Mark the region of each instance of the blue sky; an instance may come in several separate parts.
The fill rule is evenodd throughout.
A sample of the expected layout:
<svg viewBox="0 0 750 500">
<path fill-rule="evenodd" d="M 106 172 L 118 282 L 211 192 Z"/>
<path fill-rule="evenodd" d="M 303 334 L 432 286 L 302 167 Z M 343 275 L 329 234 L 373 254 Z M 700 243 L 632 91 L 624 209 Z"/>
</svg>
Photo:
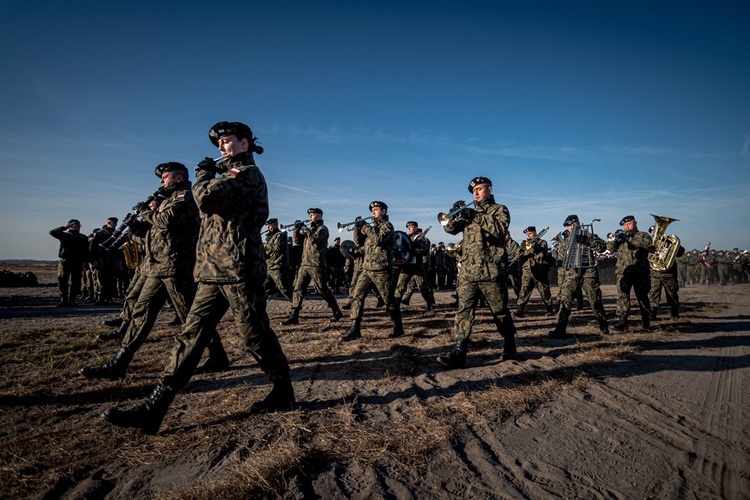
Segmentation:
<svg viewBox="0 0 750 500">
<path fill-rule="evenodd" d="M 443 232 L 435 217 L 459 199 L 471 200 L 466 185 L 477 174 L 492 178 L 497 200 L 510 208 L 512 236 L 519 239 L 525 226 L 549 227 L 548 239 L 560 230 L 567 214 L 577 213 L 583 221 L 602 219 L 594 228 L 601 236 L 616 229 L 622 216 L 633 213 L 645 231 L 653 222 L 650 212 L 679 219 L 668 228 L 690 249 L 712 242 L 714 248 L 750 247 L 749 199 L 750 168 L 750 2 L 710 2 L 472 2 L 335 2 L 300 1 L 240 2 L 24 2 L 0 0 L 0 51 L 3 63 L 0 102 L 0 258 L 55 259 L 58 243 L 47 232 L 75 216 L 87 233 L 113 215 L 120 218 L 159 186 L 152 168 L 164 161 L 181 161 L 191 167 L 205 156 L 219 156 L 206 135 L 217 120 L 248 122 L 267 152 L 256 159 L 268 182 L 271 213 L 283 223 L 305 218 L 307 207 L 320 206 L 333 237 L 336 224 L 366 215 L 370 200 L 386 200 L 395 228 L 403 230 L 406 220 L 417 220 L 433 242 L 457 240 Z"/>
</svg>

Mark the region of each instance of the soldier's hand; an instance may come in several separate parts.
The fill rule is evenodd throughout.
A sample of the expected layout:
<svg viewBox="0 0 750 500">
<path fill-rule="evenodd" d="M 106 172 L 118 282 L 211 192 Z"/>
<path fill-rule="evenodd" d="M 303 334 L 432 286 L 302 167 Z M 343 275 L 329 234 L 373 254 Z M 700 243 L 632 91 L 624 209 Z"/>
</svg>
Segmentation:
<svg viewBox="0 0 750 500">
<path fill-rule="evenodd" d="M 453 205 L 451 209 L 451 211 L 453 211 L 465 205 L 466 204 L 464 200 L 457 200 Z"/>
<path fill-rule="evenodd" d="M 587 235 L 583 234 L 578 234 L 575 239 L 576 243 L 583 244 L 588 244 L 588 239 Z"/>
<path fill-rule="evenodd" d="M 476 215 L 476 211 L 472 208 L 468 208 L 468 207 L 461 210 L 460 214 L 460 218 L 467 221 L 468 222 L 472 222 Z"/>
<path fill-rule="evenodd" d="M 203 176 L 213 177 L 219 170 L 214 159 L 209 157 L 205 157 L 202 161 L 197 164 L 196 169 L 197 173 Z"/>
<path fill-rule="evenodd" d="M 147 206 L 146 202 L 138 202 L 137 204 L 132 207 L 132 210 L 137 213 L 141 212 L 141 211 L 147 207 Z"/>
<path fill-rule="evenodd" d="M 367 222 L 360 217 L 358 217 L 358 220 L 355 220 L 355 228 L 360 229 L 367 225 Z"/>
</svg>

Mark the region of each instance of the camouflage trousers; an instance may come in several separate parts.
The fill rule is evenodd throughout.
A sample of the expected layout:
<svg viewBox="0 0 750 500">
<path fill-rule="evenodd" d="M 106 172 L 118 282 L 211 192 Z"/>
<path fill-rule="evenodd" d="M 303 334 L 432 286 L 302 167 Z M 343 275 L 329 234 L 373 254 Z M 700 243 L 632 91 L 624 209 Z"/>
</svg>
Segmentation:
<svg viewBox="0 0 750 500">
<path fill-rule="evenodd" d="M 142 290 L 147 277 L 139 272 L 137 268 L 135 273 L 126 292 L 125 297 L 120 315 L 120 318 L 125 321 L 131 320 L 133 308 Z"/>
<path fill-rule="evenodd" d="M 544 269 L 537 271 L 533 271 L 528 269 L 524 269 L 522 275 L 517 305 L 522 307 L 530 300 L 531 294 L 535 287 L 538 290 L 544 304 L 548 306 L 552 306 L 552 300 L 549 283 L 548 270 Z"/>
<path fill-rule="evenodd" d="M 573 299 L 585 293 L 593 310 L 594 317 L 601 323 L 606 321 L 606 314 L 603 307 L 599 276 L 597 267 L 583 269 L 564 269 L 558 297 L 559 302 L 558 323 L 567 323 L 569 317 L 571 313 Z M 581 296 L 579 303 L 583 300 Z"/>
<path fill-rule="evenodd" d="M 508 294 L 507 287 L 503 285 L 504 277 L 497 281 L 471 281 L 460 278 L 457 291 L 459 304 L 454 323 L 454 340 L 464 340 L 469 338 L 472 331 L 476 309 L 480 296 L 484 296 L 492 314 L 493 320 L 499 333 L 506 339 L 515 337 L 516 329 L 507 306 L 508 302 Z"/>
<path fill-rule="evenodd" d="M 383 271 L 371 271 L 363 270 L 359 275 L 352 296 L 352 302 L 350 312 L 350 319 L 361 319 L 363 315 L 364 303 L 365 298 L 370 288 L 374 286 L 385 303 L 386 308 L 392 319 L 400 314 L 399 303 L 395 300 L 394 293 L 395 289 L 393 279 L 393 273 L 391 270 Z"/>
<path fill-rule="evenodd" d="M 650 278 L 648 271 L 635 271 L 633 272 L 617 274 L 617 284 L 618 294 L 616 312 L 618 317 L 627 317 L 630 310 L 630 295 L 631 289 L 635 291 L 636 298 L 642 315 L 649 315 L 649 305 Z"/>
<path fill-rule="evenodd" d="M 658 308 L 660 304 L 662 288 L 664 289 L 667 303 L 671 308 L 675 308 L 679 306 L 679 290 L 680 286 L 677 278 L 673 273 L 667 272 L 662 272 L 651 270 L 650 275 L 650 280 L 649 303 L 652 309 Z"/>
<path fill-rule="evenodd" d="M 245 346 L 272 381 L 281 380 L 289 376 L 289 365 L 276 335 L 270 325 L 266 310 L 266 297 L 261 285 L 244 283 L 199 283 L 196 295 L 181 332 L 176 338 L 169 362 L 162 375 L 161 384 L 176 391 L 181 389 L 188 383 L 199 363 L 203 352 L 215 334 L 216 327 L 226 312 L 230 308 Z"/>
<path fill-rule="evenodd" d="M 75 301 L 81 289 L 82 276 L 83 272 L 82 263 L 61 259 L 58 264 L 57 274 L 58 284 L 58 290 L 60 295 L 63 300 Z M 70 289 L 68 287 L 70 282 Z"/>
<path fill-rule="evenodd" d="M 316 291 L 325 301 L 330 308 L 335 311 L 339 309 L 335 298 L 328 287 L 326 282 L 324 270 L 316 267 L 303 266 L 299 268 L 295 282 L 292 303 L 293 309 L 300 309 L 302 305 L 304 293 L 311 281 Z"/>
<path fill-rule="evenodd" d="M 414 292 L 415 289 L 419 290 L 425 300 L 429 304 L 435 304 L 433 291 L 426 279 L 424 269 L 412 269 L 404 268 L 399 275 L 398 281 L 395 292 L 395 296 L 400 299 L 409 299 Z"/>
<path fill-rule="evenodd" d="M 196 286 L 191 274 L 187 274 L 183 277 L 157 277 L 149 276 L 143 279 L 140 292 L 132 307 L 130 322 L 120 345 L 131 354 L 138 350 L 148 337 L 159 313 L 169 298 L 172 302 L 176 315 L 184 325 L 196 292 Z M 223 357 L 225 353 L 218 333 L 213 331 L 209 347 L 211 355 Z"/>
<path fill-rule="evenodd" d="M 277 289 L 285 298 L 291 302 L 293 297 L 293 293 L 289 282 L 288 273 L 281 269 L 275 269 L 273 270 L 269 269 L 265 284 L 264 285 L 264 289 L 269 290 L 271 281 L 275 285 Z"/>
</svg>

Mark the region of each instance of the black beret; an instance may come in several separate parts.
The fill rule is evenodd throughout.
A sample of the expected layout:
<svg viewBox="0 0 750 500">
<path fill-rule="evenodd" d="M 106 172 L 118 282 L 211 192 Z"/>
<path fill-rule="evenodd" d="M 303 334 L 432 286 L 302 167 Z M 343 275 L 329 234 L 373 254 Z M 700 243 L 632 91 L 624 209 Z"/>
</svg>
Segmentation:
<svg viewBox="0 0 750 500">
<path fill-rule="evenodd" d="M 634 219 L 636 218 L 632 215 L 628 215 L 624 217 L 623 217 L 619 224 L 621 226 L 628 222 L 636 220 Z"/>
<path fill-rule="evenodd" d="M 309 208 L 307 211 L 308 214 L 319 213 L 319 214 L 323 214 L 323 210 L 319 208 Z"/>
<path fill-rule="evenodd" d="M 492 182 L 489 178 L 481 176 L 479 176 L 471 180 L 468 186 L 468 191 L 473 194 L 473 189 L 478 185 L 484 184 L 488 184 L 492 187 Z"/>
<path fill-rule="evenodd" d="M 405 226 L 408 228 L 411 226 L 417 226 L 418 228 L 418 223 L 415 221 L 408 221 Z"/>
<path fill-rule="evenodd" d="M 577 215 L 573 214 L 569 215 L 569 217 L 568 215 L 563 224 L 565 226 L 577 223 L 579 222 L 579 219 Z"/>
<path fill-rule="evenodd" d="M 108 219 L 106 220 L 110 221 L 110 220 L 114 222 L 115 223 L 117 223 L 119 219 L 116 217 L 108 217 Z"/>
<path fill-rule="evenodd" d="M 71 224 L 75 224 L 79 226 L 81 225 L 80 221 L 77 219 L 72 219 L 68 221 L 69 226 Z"/>
<path fill-rule="evenodd" d="M 387 204 L 385 202 L 379 201 L 375 200 L 377 201 L 372 201 L 369 206 L 369 210 L 372 211 L 373 208 L 378 207 L 387 210 L 388 208 Z"/>
<path fill-rule="evenodd" d="M 218 140 L 222 137 L 234 135 L 240 139 L 245 138 L 249 140 L 253 140 L 253 134 L 249 126 L 240 122 L 231 122 L 223 121 L 215 124 L 209 131 L 209 138 L 214 146 L 218 147 Z"/>
<path fill-rule="evenodd" d="M 529 226 L 523 230 L 524 233 L 531 232 L 536 232 L 536 227 L 534 226 Z"/>
<path fill-rule="evenodd" d="M 266 225 L 274 224 L 278 223 L 278 219 L 276 218 L 271 218 L 266 221 Z"/>
<path fill-rule="evenodd" d="M 181 171 L 187 174 L 188 170 L 186 166 L 181 163 L 177 162 L 168 162 L 166 163 L 161 163 L 155 167 L 155 174 L 158 178 L 162 177 L 163 173 L 167 172 L 176 171 Z"/>
</svg>

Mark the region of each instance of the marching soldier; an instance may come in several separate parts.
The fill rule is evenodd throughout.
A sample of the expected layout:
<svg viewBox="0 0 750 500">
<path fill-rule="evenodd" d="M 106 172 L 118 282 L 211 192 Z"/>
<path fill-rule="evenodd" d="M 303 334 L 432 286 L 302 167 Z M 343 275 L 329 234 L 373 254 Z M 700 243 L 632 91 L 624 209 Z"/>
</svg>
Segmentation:
<svg viewBox="0 0 750 500">
<path fill-rule="evenodd" d="M 159 312 L 170 298 L 181 323 L 185 324 L 196 290 L 192 274 L 196 258 L 195 250 L 200 225 L 198 211 L 192 192 L 187 168 L 181 162 L 160 163 L 155 169 L 155 175 L 159 177 L 163 186 L 158 193 L 165 199 L 153 210 L 148 206 L 151 200 L 137 204 L 133 209 L 143 220 L 133 220 L 132 231 L 144 238 L 146 254 L 140 272 L 145 278 L 137 299 L 133 305 L 129 322 L 119 350 L 111 360 L 102 366 L 84 368 L 79 372 L 88 378 L 107 379 L 123 378 L 131 361 L 150 333 Z M 200 371 L 205 373 L 225 370 L 230 364 L 218 334 L 214 330 L 209 346 L 210 356 Z"/>
<path fill-rule="evenodd" d="M 357 279 L 353 295 L 350 316 L 352 322 L 350 328 L 340 337 L 340 341 L 350 341 L 361 337 L 361 321 L 363 314 L 365 296 L 372 284 L 376 287 L 380 295 L 384 300 L 387 311 L 394 324 L 394 328 L 387 338 L 395 338 L 403 335 L 404 331 L 399 303 L 394 297 L 393 254 L 394 229 L 387 215 L 388 205 L 381 201 L 372 201 L 369 206 L 372 216 L 372 225 L 367 224 L 365 220 L 358 220 L 355 225 L 354 240 L 355 245 L 364 247 L 364 257 L 362 267 L 362 271 Z"/>
<path fill-rule="evenodd" d="M 475 177 L 468 185 L 469 192 L 473 193 L 475 209 L 467 207 L 461 210 L 444 225 L 444 230 L 453 235 L 463 232 L 463 241 L 460 259 L 461 270 L 458 291 L 459 308 L 456 314 L 454 326 L 455 347 L 450 351 L 437 357 L 438 362 L 449 368 L 458 368 L 465 367 L 467 350 L 474 319 L 476 305 L 481 294 L 485 297 L 491 311 L 496 327 L 504 339 L 503 360 L 514 359 L 516 355 L 515 333 L 516 329 L 507 306 L 508 294 L 504 281 L 507 270 L 507 255 L 505 249 L 505 239 L 510 221 L 510 215 L 506 206 L 496 203 L 492 190 L 492 181 L 485 177 Z M 459 201 L 454 204 L 454 211 L 464 205 L 463 201 Z"/>
<path fill-rule="evenodd" d="M 402 266 L 401 271 L 399 275 L 395 293 L 396 300 L 406 305 L 409 304 L 410 299 L 413 288 L 409 285 L 413 282 L 426 301 L 426 308 L 428 312 L 434 311 L 434 306 L 435 302 L 433 292 L 426 278 L 426 271 L 425 262 L 429 256 L 430 246 L 429 241 L 420 235 L 421 230 L 416 221 L 410 221 L 406 223 L 407 233 L 411 240 L 411 249 L 410 260 Z"/>
<path fill-rule="evenodd" d="M 70 219 L 66 225 L 51 230 L 49 234 L 60 241 L 58 256 L 59 260 L 57 274 L 59 292 L 61 299 L 56 307 L 75 306 L 77 297 L 80 292 L 84 262 L 86 262 L 88 254 L 88 238 L 80 233 L 81 223 L 76 219 Z M 70 288 L 67 287 L 70 282 Z"/>
<path fill-rule="evenodd" d="M 295 281 L 293 294 L 292 307 L 289 317 L 280 324 L 285 325 L 295 325 L 299 323 L 299 315 L 305 292 L 311 280 L 316 291 L 325 301 L 332 311 L 332 316 L 329 321 L 336 322 L 344 316 L 328 286 L 326 278 L 327 272 L 326 252 L 329 232 L 323 221 L 323 211 L 319 208 L 309 208 L 308 212 L 310 224 L 309 228 L 297 220 L 292 238 L 294 243 L 303 247 L 301 264 Z"/>
<path fill-rule="evenodd" d="M 292 301 L 292 291 L 290 285 L 290 266 L 287 236 L 285 231 L 280 231 L 278 221 L 275 217 L 266 221 L 267 228 L 266 241 L 264 245 L 268 272 L 265 289 L 271 288 L 271 282 L 275 285 L 278 290 L 287 300 Z"/>
<path fill-rule="evenodd" d="M 267 188 L 264 177 L 255 164 L 253 153 L 261 154 L 263 150 L 247 125 L 237 122 L 220 122 L 210 129 L 209 137 L 225 159 L 219 167 L 210 157 L 198 164 L 197 180 L 192 190 L 201 213 L 201 227 L 196 253 L 195 277 L 198 282 L 198 289 L 186 322 L 174 345 L 172 355 L 159 383 L 146 401 L 129 410 L 107 409 L 102 417 L 115 425 L 140 428 L 144 433 L 155 434 L 175 396 L 190 380 L 219 321 L 230 307 L 247 348 L 273 383 L 273 388 L 266 398 L 253 404 L 248 411 L 252 414 L 293 409 L 295 401 L 288 362 L 268 319 L 263 285 L 266 275 L 266 265 L 260 230 L 268 216 Z"/>
<path fill-rule="evenodd" d="M 651 239 L 647 232 L 638 231 L 637 222 L 633 215 L 627 215 L 619 222 L 623 229 L 616 232 L 614 240 L 607 242 L 607 249 L 613 252 L 617 252 L 617 258 L 615 270 L 617 278 L 618 297 L 616 310 L 619 321 L 612 327 L 619 331 L 625 331 L 629 328 L 627 320 L 630 308 L 630 291 L 634 288 L 641 315 L 643 330 L 650 330 L 649 292 L 650 288 L 650 269 L 648 259 L 648 254 L 653 245 Z"/>
<path fill-rule="evenodd" d="M 557 250 L 559 261 L 559 267 L 562 271 L 562 276 L 559 280 L 559 308 L 556 327 L 547 334 L 553 338 L 568 338 L 567 327 L 572 308 L 572 302 L 578 293 L 585 293 L 593 310 L 593 313 L 602 334 L 608 334 L 609 330 L 603 305 L 599 274 L 596 266 L 590 267 L 576 267 L 578 263 L 571 263 L 572 267 L 566 269 L 563 264 L 572 244 L 582 245 L 594 252 L 602 252 L 607 244 L 595 234 L 582 233 L 577 236 L 577 241 L 571 241 L 571 232 L 581 224 L 577 215 L 571 214 L 565 220 L 563 224 L 566 228 L 558 239 L 559 243 Z M 580 305 L 583 299 L 578 299 Z"/>
<path fill-rule="evenodd" d="M 118 220 L 116 217 L 109 217 L 104 225 L 99 231 L 95 231 L 94 236 L 89 242 L 89 254 L 92 262 L 96 270 L 94 277 L 96 281 L 97 295 L 94 305 L 111 305 L 116 292 L 115 287 L 115 262 L 114 255 L 109 251 L 104 249 L 99 245 L 111 237 L 116 228 Z"/>
<path fill-rule="evenodd" d="M 672 318 L 679 318 L 679 290 L 680 286 L 678 278 L 678 271 L 679 259 L 683 257 L 685 253 L 685 249 L 680 245 L 675 255 L 675 260 L 669 269 L 661 270 L 650 269 L 650 289 L 649 293 L 650 313 L 649 320 L 656 320 L 660 302 L 661 290 L 664 289 L 666 297 L 667 303 L 669 305 Z M 654 227 L 649 228 L 649 233 L 653 236 Z M 654 253 L 649 254 L 654 256 Z"/>
<path fill-rule="evenodd" d="M 547 242 L 541 239 L 534 241 L 537 236 L 536 226 L 530 226 L 523 230 L 527 238 L 526 245 L 522 245 L 522 250 L 519 258 L 522 268 L 522 274 L 520 290 L 515 316 L 520 318 L 524 317 L 525 308 L 531 296 L 532 290 L 536 287 L 546 307 L 546 316 L 554 315 L 549 283 L 549 255 Z"/>
</svg>

